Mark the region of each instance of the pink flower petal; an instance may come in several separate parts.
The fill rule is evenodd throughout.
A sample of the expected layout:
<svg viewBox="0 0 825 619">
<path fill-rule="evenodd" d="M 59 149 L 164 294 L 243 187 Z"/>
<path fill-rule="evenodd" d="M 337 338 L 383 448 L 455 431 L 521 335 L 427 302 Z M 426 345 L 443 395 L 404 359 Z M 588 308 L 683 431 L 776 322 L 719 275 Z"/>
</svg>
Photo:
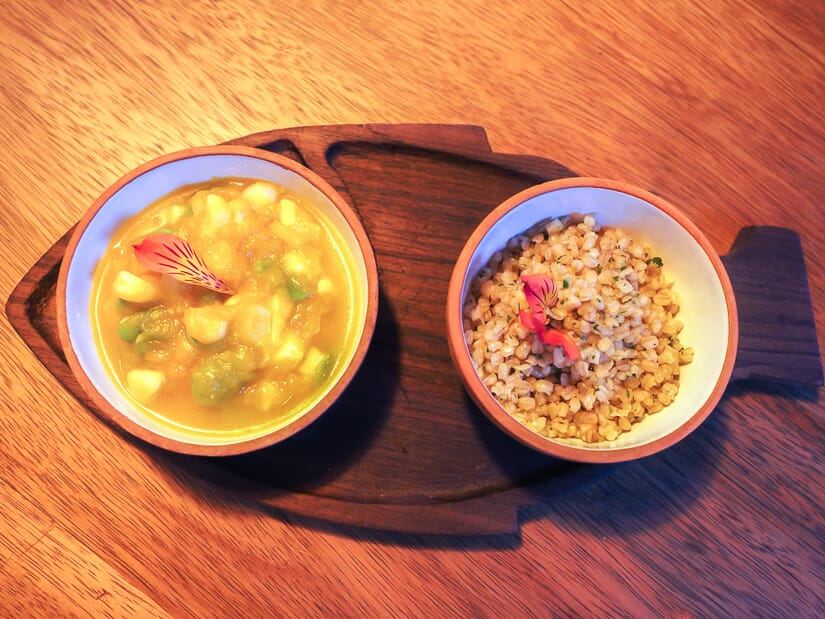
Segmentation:
<svg viewBox="0 0 825 619">
<path fill-rule="evenodd" d="M 578 360 L 580 356 L 580 351 L 573 338 L 569 333 L 557 329 L 547 328 L 547 311 L 557 303 L 558 298 L 556 285 L 552 278 L 546 275 L 537 274 L 520 276 L 524 286 L 524 292 L 530 311 L 522 310 L 519 314 L 521 324 L 526 328 L 535 332 L 544 344 L 562 346 L 565 354 L 572 361 Z"/>
<path fill-rule="evenodd" d="M 577 361 L 580 356 L 580 351 L 571 335 L 567 332 L 556 329 L 545 329 L 543 333 L 539 333 L 540 338 L 545 344 L 558 346 L 562 346 L 566 357 L 572 361 Z"/>
<path fill-rule="evenodd" d="M 532 313 L 524 310 L 519 312 L 519 318 L 522 325 L 527 329 L 538 333 L 545 328 L 544 324 L 540 322 L 537 323 Z"/>
<path fill-rule="evenodd" d="M 140 264 L 151 271 L 169 275 L 182 282 L 203 287 L 224 294 L 235 294 L 230 286 L 220 278 L 210 271 L 208 267 L 188 242 L 175 235 L 167 233 L 158 233 L 147 236 L 139 245 L 133 245 L 136 258 Z"/>
<path fill-rule="evenodd" d="M 532 275 L 522 275 L 520 279 L 524 284 L 523 288 L 526 299 L 531 312 L 535 316 L 536 320 L 540 320 L 543 325 L 546 321 L 546 312 L 555 305 L 558 299 L 556 285 L 554 281 L 550 276 L 541 274 L 534 274 Z"/>
</svg>

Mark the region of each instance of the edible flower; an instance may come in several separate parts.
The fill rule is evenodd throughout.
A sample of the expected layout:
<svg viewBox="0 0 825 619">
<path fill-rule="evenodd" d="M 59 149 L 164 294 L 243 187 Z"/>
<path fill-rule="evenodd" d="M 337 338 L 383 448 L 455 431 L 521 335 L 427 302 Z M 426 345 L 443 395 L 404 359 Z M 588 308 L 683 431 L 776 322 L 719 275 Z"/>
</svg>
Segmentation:
<svg viewBox="0 0 825 619">
<path fill-rule="evenodd" d="M 539 274 L 521 276 L 525 296 L 530 311 L 522 310 L 519 314 L 521 324 L 526 328 L 535 332 L 543 343 L 562 347 L 566 356 L 572 361 L 578 360 L 580 356 L 579 348 L 570 334 L 561 330 L 547 327 L 547 313 L 558 301 L 557 287 L 553 279 L 547 275 Z"/>
<path fill-rule="evenodd" d="M 139 244 L 133 246 L 135 257 L 141 265 L 151 271 L 169 275 L 182 282 L 203 287 L 224 294 L 234 294 L 233 290 L 226 282 L 210 271 L 205 263 L 188 242 L 173 234 L 167 233 L 158 233 L 149 235 Z"/>
</svg>

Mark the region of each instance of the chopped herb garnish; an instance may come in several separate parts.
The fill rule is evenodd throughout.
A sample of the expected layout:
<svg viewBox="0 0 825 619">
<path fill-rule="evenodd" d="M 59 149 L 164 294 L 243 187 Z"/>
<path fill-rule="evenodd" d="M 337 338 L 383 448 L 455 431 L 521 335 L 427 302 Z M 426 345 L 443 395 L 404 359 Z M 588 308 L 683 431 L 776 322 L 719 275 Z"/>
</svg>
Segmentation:
<svg viewBox="0 0 825 619">
<path fill-rule="evenodd" d="M 565 279 L 564 277 L 562 285 L 564 289 L 565 289 L 569 288 L 570 284 L 566 277 Z"/>
<path fill-rule="evenodd" d="M 647 265 L 653 264 L 658 267 L 663 267 L 663 262 L 661 258 L 661 257 L 656 256 L 646 261 Z"/>
</svg>

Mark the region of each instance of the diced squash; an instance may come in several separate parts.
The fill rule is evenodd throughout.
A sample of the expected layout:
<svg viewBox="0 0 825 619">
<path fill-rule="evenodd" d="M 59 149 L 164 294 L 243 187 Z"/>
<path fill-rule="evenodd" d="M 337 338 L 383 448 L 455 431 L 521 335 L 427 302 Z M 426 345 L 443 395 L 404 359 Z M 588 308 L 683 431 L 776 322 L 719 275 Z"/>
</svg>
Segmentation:
<svg viewBox="0 0 825 619">
<path fill-rule="evenodd" d="M 289 296 L 288 291 L 282 287 L 270 297 L 269 308 L 273 317 L 277 317 L 287 319 L 290 315 L 294 307 L 294 303 Z"/>
<path fill-rule="evenodd" d="M 294 200 L 287 198 L 282 198 L 278 204 L 280 221 L 284 226 L 291 227 L 296 223 L 297 204 Z"/>
<path fill-rule="evenodd" d="M 215 231 L 227 223 L 232 220 L 232 214 L 230 209 L 225 200 L 219 195 L 211 192 L 206 198 L 206 208 L 205 208 L 207 220 L 205 225 Z"/>
<path fill-rule="evenodd" d="M 268 205 L 274 204 L 278 196 L 278 188 L 271 183 L 261 181 L 257 181 L 245 188 L 241 195 L 255 210 L 259 210 L 259 208 Z"/>
<path fill-rule="evenodd" d="M 126 379 L 127 387 L 130 393 L 139 401 L 144 404 L 149 402 L 154 395 L 163 385 L 165 381 L 165 377 L 164 373 L 156 370 L 138 369 L 134 369 L 127 372 Z"/>
<path fill-rule="evenodd" d="M 249 208 L 245 200 L 238 198 L 234 198 L 227 203 L 232 215 L 232 221 L 235 223 L 240 223 L 246 221 L 249 216 Z"/>
<path fill-rule="evenodd" d="M 187 335 L 202 344 L 210 344 L 215 343 L 223 339 L 227 334 L 229 322 L 224 313 L 214 306 L 207 307 L 198 307 L 186 309 L 183 313 L 183 322 Z"/>
<path fill-rule="evenodd" d="M 321 235 L 321 227 L 316 223 L 311 221 L 304 213 L 300 212 L 296 215 L 296 220 L 291 228 L 300 238 L 303 243 L 305 243 L 317 240 Z"/>
<path fill-rule="evenodd" d="M 302 242 L 302 238 L 292 229 L 284 225 L 278 220 L 274 220 L 269 225 L 269 230 L 288 247 L 293 248 L 299 247 Z"/>
<path fill-rule="evenodd" d="M 287 319 L 273 314 L 270 323 L 270 339 L 272 344 L 277 345 L 281 341 L 281 337 L 288 323 Z"/>
<path fill-rule="evenodd" d="M 323 277 L 317 281 L 316 290 L 319 295 L 325 298 L 333 297 L 335 290 L 334 285 L 331 279 L 327 277 Z"/>
<path fill-rule="evenodd" d="M 305 350 L 304 343 L 297 335 L 288 332 L 283 335 L 280 341 L 279 345 L 271 359 L 272 363 L 281 370 L 291 370 L 298 366 L 304 356 Z"/>
<path fill-rule="evenodd" d="M 254 392 L 255 403 L 260 410 L 268 411 L 274 403 L 278 391 L 275 384 L 271 382 L 265 382 L 257 387 Z"/>
<path fill-rule="evenodd" d="M 158 298 L 158 290 L 156 286 L 150 282 L 126 270 L 121 270 L 116 276 L 113 283 L 113 288 L 116 295 L 123 300 L 141 304 L 153 301 Z"/>
<path fill-rule="evenodd" d="M 214 239 L 203 248 L 201 255 L 208 268 L 231 285 L 236 282 L 239 275 L 243 271 L 244 261 L 231 242 L 225 239 Z"/>
<path fill-rule="evenodd" d="M 227 299 L 224 303 L 224 307 L 230 307 L 243 304 L 245 297 L 243 294 L 235 294 Z"/>
<path fill-rule="evenodd" d="M 192 214 L 192 207 L 177 204 L 168 208 L 165 219 L 165 225 L 175 225 L 181 219 Z"/>
<path fill-rule="evenodd" d="M 233 321 L 233 331 L 240 342 L 251 346 L 260 345 L 269 340 L 271 328 L 271 312 L 266 308 L 259 305 L 253 305 L 242 308 Z"/>
<path fill-rule="evenodd" d="M 284 270 L 291 275 L 299 275 L 306 272 L 307 265 L 303 255 L 300 251 L 290 250 L 284 254 Z"/>
<path fill-rule="evenodd" d="M 283 269 L 290 275 L 298 277 L 303 276 L 307 276 L 311 268 L 306 258 L 303 253 L 297 250 L 288 250 L 283 257 Z"/>
<path fill-rule="evenodd" d="M 190 199 L 190 204 L 192 208 L 193 215 L 197 217 L 202 217 L 206 207 L 206 197 L 212 193 L 208 190 L 204 189 L 196 192 Z"/>
<path fill-rule="evenodd" d="M 330 359 L 329 355 L 313 345 L 307 352 L 305 358 L 297 370 L 302 374 L 316 380 L 320 380 L 324 378 Z"/>
<path fill-rule="evenodd" d="M 295 304 L 291 299 L 286 288 L 280 288 L 270 297 L 269 308 L 271 314 L 270 329 L 270 338 L 272 343 L 276 345 L 279 344 L 282 334 L 287 325 L 289 318 L 292 313 Z"/>
</svg>

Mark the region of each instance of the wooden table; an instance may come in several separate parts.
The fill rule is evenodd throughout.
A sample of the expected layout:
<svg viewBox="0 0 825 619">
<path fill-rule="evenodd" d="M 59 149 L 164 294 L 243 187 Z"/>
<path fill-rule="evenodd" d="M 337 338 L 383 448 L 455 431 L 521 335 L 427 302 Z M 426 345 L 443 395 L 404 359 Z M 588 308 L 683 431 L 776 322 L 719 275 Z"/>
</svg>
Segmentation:
<svg viewBox="0 0 825 619">
<path fill-rule="evenodd" d="M 417 122 L 484 125 L 495 150 L 554 158 L 581 174 L 616 178 L 651 189 L 681 206 L 723 254 L 743 226 L 766 224 L 793 228 L 801 233 L 821 350 L 825 348 L 825 204 L 825 4 L 816 1 L 712 0 L 703 3 L 615 2 L 461 2 L 437 9 L 406 2 L 348 3 L 189 3 L 161 2 L 4 3 L 0 25 L 0 178 L 1 292 L 4 300 L 32 265 L 74 224 L 96 196 L 131 167 L 163 153 L 281 127 L 368 122 Z M 362 529 L 265 509 L 230 496 L 107 427 L 75 401 L 38 361 L 5 319 L 0 320 L 0 616 L 74 616 L 773 616 L 808 617 L 825 615 L 825 473 L 822 389 L 751 380 L 733 383 L 709 420 L 680 444 L 656 456 L 614 468 L 597 480 L 521 512 L 520 533 L 494 536 L 426 536 Z"/>
</svg>

